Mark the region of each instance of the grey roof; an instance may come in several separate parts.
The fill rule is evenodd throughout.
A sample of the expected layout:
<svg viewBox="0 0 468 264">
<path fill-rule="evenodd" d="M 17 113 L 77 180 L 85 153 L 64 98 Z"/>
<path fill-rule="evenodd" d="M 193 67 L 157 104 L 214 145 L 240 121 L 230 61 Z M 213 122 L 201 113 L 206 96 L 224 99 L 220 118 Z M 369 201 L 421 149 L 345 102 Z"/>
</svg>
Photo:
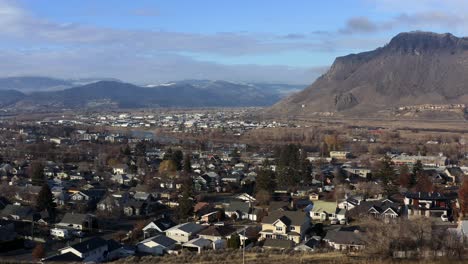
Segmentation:
<svg viewBox="0 0 468 264">
<path fill-rule="evenodd" d="M 205 227 L 201 225 L 191 222 L 186 223 L 180 224 L 169 229 L 166 231 L 178 229 L 182 231 L 188 233 L 192 234 L 197 233 L 204 229 Z"/>
<path fill-rule="evenodd" d="M 201 238 L 195 238 L 183 244 L 183 246 L 188 247 L 201 247 L 199 248 L 207 247 L 211 245 L 212 241 L 207 239 Z"/>
<path fill-rule="evenodd" d="M 107 246 L 108 242 L 104 239 L 100 237 L 94 237 L 90 239 L 89 239 L 71 246 L 70 247 L 82 253 L 83 253 L 105 246 Z"/>
<path fill-rule="evenodd" d="M 21 218 L 25 218 L 33 214 L 33 209 L 30 207 L 26 206 L 7 204 L 3 210 L 2 209 L 1 215 L 5 216 L 16 215 L 20 217 Z"/>
<path fill-rule="evenodd" d="M 362 237 L 362 233 L 356 230 L 357 231 L 355 231 L 332 230 L 327 232 L 326 237 L 325 235 L 324 240 L 332 242 L 337 244 L 350 245 L 364 245 L 364 241 Z"/>
<path fill-rule="evenodd" d="M 167 218 L 161 218 L 152 222 L 162 231 L 164 231 L 175 226 L 176 225 L 171 219 Z"/>
<path fill-rule="evenodd" d="M 49 257 L 45 259 L 44 258 L 44 262 L 59 262 L 63 263 L 68 262 L 81 262 L 84 260 L 71 252 L 68 252 L 64 254 L 60 254 Z"/>
<path fill-rule="evenodd" d="M 292 240 L 288 240 L 270 239 L 266 239 L 264 243 L 263 247 L 270 248 L 275 248 L 288 249 L 293 247 L 294 246 L 294 242 Z"/>
<path fill-rule="evenodd" d="M 87 221 L 87 220 L 89 217 L 90 216 L 86 214 L 74 213 L 66 213 L 60 223 L 67 224 L 78 224 L 80 225 Z"/>
<path fill-rule="evenodd" d="M 247 213 L 251 210 L 250 209 L 249 203 L 238 201 L 231 201 L 225 210 L 229 212 L 239 211 L 240 212 Z"/>
<path fill-rule="evenodd" d="M 287 225 L 292 225 L 297 226 L 302 225 L 307 217 L 307 216 L 304 212 L 300 211 L 281 211 L 280 210 L 269 213 L 269 215 L 264 217 L 262 221 L 262 223 L 271 224 L 275 222 L 276 220 L 280 220 Z"/>
<path fill-rule="evenodd" d="M 140 242 L 139 244 L 145 243 L 151 241 L 152 241 L 166 248 L 171 246 L 177 243 L 178 242 L 164 235 L 159 235 L 157 236 L 151 237 Z"/>
</svg>

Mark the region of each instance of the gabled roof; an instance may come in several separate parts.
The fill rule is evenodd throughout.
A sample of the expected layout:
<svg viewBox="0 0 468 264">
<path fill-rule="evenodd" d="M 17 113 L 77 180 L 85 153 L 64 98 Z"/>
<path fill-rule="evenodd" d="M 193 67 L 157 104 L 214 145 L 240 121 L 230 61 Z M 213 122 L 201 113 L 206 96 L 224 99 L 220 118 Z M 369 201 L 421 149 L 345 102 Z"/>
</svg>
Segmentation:
<svg viewBox="0 0 468 264">
<path fill-rule="evenodd" d="M 76 224 L 81 225 L 86 221 L 87 221 L 90 216 L 86 214 L 74 213 L 66 213 L 62 219 L 60 223 L 65 224 Z"/>
<path fill-rule="evenodd" d="M 186 223 L 180 224 L 171 228 L 165 231 L 167 232 L 177 230 L 183 231 L 183 232 L 191 234 L 200 232 L 202 230 L 206 227 L 203 226 L 192 222 L 190 222 Z"/>
<path fill-rule="evenodd" d="M 44 259 L 44 262 L 58 262 L 62 263 L 69 262 L 81 262 L 84 260 L 71 252 L 66 252 L 68 253 L 55 255 Z"/>
<path fill-rule="evenodd" d="M 34 211 L 31 207 L 27 206 L 16 205 L 8 204 L 8 206 L 7 204 L 3 210 L 2 209 L 1 215 L 5 216 L 16 215 L 20 217 L 21 218 L 25 218 L 33 214 L 35 212 Z"/>
<path fill-rule="evenodd" d="M 188 247 L 195 247 L 199 248 L 208 247 L 212 244 L 212 241 L 207 239 L 201 238 L 195 238 L 183 244 L 183 246 Z"/>
<path fill-rule="evenodd" d="M 104 246 L 107 246 L 107 241 L 104 239 L 100 237 L 92 237 L 94 238 L 89 239 L 71 246 L 70 247 L 81 253 L 85 253 Z"/>
<path fill-rule="evenodd" d="M 161 218 L 151 222 L 154 224 L 159 228 L 159 230 L 163 231 L 163 232 L 172 227 L 176 226 L 176 222 L 175 224 L 171 219 L 167 218 Z"/>
<path fill-rule="evenodd" d="M 178 242 L 164 235 L 159 235 L 157 236 L 151 237 L 139 242 L 139 244 L 143 244 L 151 241 L 157 244 L 166 248 L 171 246 L 177 243 Z"/>
<path fill-rule="evenodd" d="M 249 213 L 250 209 L 250 207 L 249 203 L 240 201 L 231 201 L 225 210 L 229 212 L 231 212 L 238 211 L 244 213 Z"/>
<path fill-rule="evenodd" d="M 237 229 L 231 226 L 209 226 L 209 227 L 199 233 L 199 235 L 213 236 L 220 237 L 225 237 L 230 235 L 236 232 L 238 230 Z"/>
<path fill-rule="evenodd" d="M 269 239 L 266 239 L 264 243 L 263 247 L 270 248 L 275 248 L 288 249 L 293 247 L 294 246 L 294 242 L 291 240 L 270 239 Z"/>
<path fill-rule="evenodd" d="M 289 226 L 290 225 L 298 226 L 303 224 L 307 216 L 304 212 L 300 211 L 281 211 L 280 210 L 269 213 L 269 215 L 264 217 L 262 221 L 262 224 L 272 224 L 278 220 L 282 221 L 284 223 Z"/>
<path fill-rule="evenodd" d="M 312 212 L 320 212 L 334 213 L 336 210 L 337 206 L 336 202 L 320 201 L 314 201 L 313 204 Z"/>
<path fill-rule="evenodd" d="M 325 235 L 324 240 L 332 242 L 337 244 L 348 245 L 364 245 L 364 241 L 362 237 L 362 233 L 358 231 L 352 231 L 336 230 L 332 230 L 327 232 L 326 237 Z"/>
</svg>

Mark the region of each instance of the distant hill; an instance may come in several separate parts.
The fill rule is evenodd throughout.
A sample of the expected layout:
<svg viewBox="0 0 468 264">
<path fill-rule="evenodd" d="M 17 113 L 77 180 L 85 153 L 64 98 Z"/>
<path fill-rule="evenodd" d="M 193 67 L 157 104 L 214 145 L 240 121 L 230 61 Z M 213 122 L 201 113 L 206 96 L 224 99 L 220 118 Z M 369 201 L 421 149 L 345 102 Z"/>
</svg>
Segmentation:
<svg viewBox="0 0 468 264">
<path fill-rule="evenodd" d="M 402 106 L 407 106 L 427 104 L 437 104 L 468 103 L 468 38 L 459 38 L 449 34 L 440 34 L 416 31 L 416 32 L 401 33 L 396 36 L 385 46 L 372 51 L 338 57 L 328 71 L 320 77 L 309 87 L 302 91 L 284 99 L 269 109 L 267 113 L 273 116 L 293 117 L 297 116 L 304 117 L 327 113 L 339 115 L 360 117 L 377 115 L 382 111 Z"/>
<path fill-rule="evenodd" d="M 35 107 L 76 108 L 93 108 L 100 107 L 131 108 L 160 107 L 229 107 L 252 106 L 269 106 L 280 100 L 288 90 L 297 89 L 298 86 L 292 86 L 276 84 L 272 89 L 266 84 L 259 85 L 238 83 L 223 81 L 190 80 L 143 87 L 118 81 L 101 81 L 58 91 L 46 91 L 34 92 L 17 98 L 17 102 L 11 101 L 11 107 L 15 106 L 30 109 Z"/>
<path fill-rule="evenodd" d="M 65 80 L 58 79 L 46 77 L 24 76 L 26 77 L 10 77 L 0 78 L 0 90 L 15 90 L 23 92 L 30 92 L 44 90 L 52 90 L 63 89 L 68 88 L 73 86 L 72 82 Z"/>
<path fill-rule="evenodd" d="M 0 90 L 0 107 L 7 106 L 17 102 L 25 98 L 27 96 L 26 95 L 18 91 L 12 90 Z"/>
</svg>

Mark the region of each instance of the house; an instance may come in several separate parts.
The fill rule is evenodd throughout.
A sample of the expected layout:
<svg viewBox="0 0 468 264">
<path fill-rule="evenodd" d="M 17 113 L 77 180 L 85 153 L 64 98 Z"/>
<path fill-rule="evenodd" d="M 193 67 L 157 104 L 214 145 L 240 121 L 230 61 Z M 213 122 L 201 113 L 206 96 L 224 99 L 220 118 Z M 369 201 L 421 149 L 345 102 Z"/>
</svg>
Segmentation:
<svg viewBox="0 0 468 264">
<path fill-rule="evenodd" d="M 325 221 L 331 219 L 335 219 L 337 216 L 337 207 L 337 203 L 335 202 L 322 201 L 318 200 L 320 201 L 314 201 L 314 204 L 310 214 L 311 219 L 314 220 Z"/>
<path fill-rule="evenodd" d="M 418 155 L 416 156 L 412 156 L 404 154 L 403 154 L 392 157 L 392 162 L 397 166 L 406 165 L 410 167 L 414 166 L 419 160 L 422 163 L 424 167 L 429 167 L 436 168 L 447 165 L 448 158 L 442 155 L 436 156 L 422 156 Z"/>
<path fill-rule="evenodd" d="M 60 255 L 71 253 L 80 258 L 82 262 L 100 262 L 106 260 L 107 256 L 106 255 L 108 251 L 108 241 L 100 237 L 94 237 L 90 239 L 79 243 L 74 245 L 63 248 L 59 250 Z"/>
<path fill-rule="evenodd" d="M 52 237 L 62 239 L 67 238 L 71 236 L 71 233 L 69 229 L 57 228 L 54 228 L 50 229 L 50 234 Z"/>
<path fill-rule="evenodd" d="M 207 239 L 212 241 L 213 242 L 230 238 L 231 235 L 237 232 L 237 229 L 232 226 L 228 225 L 213 225 L 201 231 L 198 235 L 199 237 Z"/>
<path fill-rule="evenodd" d="M 0 215 L 1 215 L 3 219 L 24 220 L 31 221 L 37 218 L 36 213 L 34 209 L 28 206 L 26 206 L 9 204 L 5 206 L 5 208 L 1 211 Z"/>
<path fill-rule="evenodd" d="M 97 226 L 97 222 L 94 216 L 90 215 L 91 214 L 70 213 L 66 213 L 61 221 L 56 225 L 59 227 L 67 228 L 71 229 L 82 230 L 91 229 Z"/>
<path fill-rule="evenodd" d="M 296 243 L 300 243 L 304 237 L 306 232 L 310 226 L 310 219 L 307 214 L 301 211 L 282 211 L 278 210 L 270 213 L 262 219 L 262 229 L 260 233 L 261 237 L 265 239 L 271 239 L 290 240 Z"/>
<path fill-rule="evenodd" d="M 210 249 L 212 249 L 212 241 L 204 238 L 195 238 L 183 244 L 182 243 L 182 247 L 194 252 L 200 253 L 205 250 Z"/>
<path fill-rule="evenodd" d="M 225 211 L 225 213 L 227 217 L 235 217 L 235 219 L 247 219 L 252 221 L 256 221 L 257 220 L 257 216 L 254 212 L 253 208 L 251 208 L 251 204 L 247 202 L 237 201 L 232 201 L 226 206 Z"/>
<path fill-rule="evenodd" d="M 180 243 L 184 243 L 187 242 L 192 239 L 201 231 L 207 227 L 192 222 L 188 222 L 188 223 L 179 224 L 179 225 L 173 227 L 166 230 L 166 236 L 170 238 L 175 240 Z"/>
<path fill-rule="evenodd" d="M 159 236 L 154 236 L 146 239 L 140 242 L 136 245 L 137 251 L 140 252 L 155 255 L 162 255 L 168 251 L 169 250 L 173 250 L 177 243 L 177 241 L 170 238 L 164 235 L 157 235 Z"/>
<path fill-rule="evenodd" d="M 340 160 L 344 160 L 349 158 L 351 154 L 351 153 L 347 151 L 330 151 L 330 158 Z"/>
<path fill-rule="evenodd" d="M 146 215 L 147 213 L 147 203 L 143 201 L 134 200 L 130 200 L 123 204 L 123 211 L 126 216 L 135 216 Z"/>
<path fill-rule="evenodd" d="M 113 174 L 124 174 L 126 173 L 128 169 L 128 165 L 124 164 L 119 164 L 121 165 L 117 165 L 113 166 L 112 171 L 113 169 Z"/>
<path fill-rule="evenodd" d="M 389 220 L 387 219 L 393 219 L 399 217 L 404 213 L 404 209 L 402 205 L 389 199 L 380 199 L 382 200 L 370 201 L 363 201 L 358 205 L 349 210 L 349 216 L 356 219 L 366 216 L 371 215 L 377 218 Z"/>
<path fill-rule="evenodd" d="M 294 244 L 294 242 L 290 240 L 276 239 L 275 239 L 268 238 L 264 241 L 263 248 L 268 249 L 289 249 L 293 248 Z"/>
<path fill-rule="evenodd" d="M 337 230 L 332 230 L 328 231 L 326 235 L 323 239 L 328 245 L 336 250 L 345 250 L 349 251 L 362 250 L 365 246 L 365 241 L 362 232 L 356 227 L 347 227 L 345 228 L 341 228 Z"/>
<path fill-rule="evenodd" d="M 462 182 L 463 178 L 465 175 L 463 171 L 462 171 L 460 167 L 447 167 L 444 171 L 444 173 L 449 179 L 451 183 L 455 184 L 459 184 Z"/>
<path fill-rule="evenodd" d="M 107 195 L 105 198 L 100 201 L 97 205 L 97 209 L 101 211 L 104 211 L 111 212 L 120 210 L 124 199 L 115 197 L 116 196 L 111 195 Z"/>
<path fill-rule="evenodd" d="M 171 228 L 177 225 L 168 217 L 164 217 L 153 221 L 148 224 L 142 229 L 144 234 L 144 237 L 149 237 L 157 235 L 155 234 L 163 233 L 170 228 Z"/>
<path fill-rule="evenodd" d="M 405 194 L 404 203 L 407 210 L 408 216 L 410 219 L 414 217 L 420 216 L 433 217 L 440 217 L 444 215 L 451 218 L 452 209 L 451 207 L 453 202 L 456 200 L 457 194 L 455 193 L 424 192 L 409 192 Z"/>
<path fill-rule="evenodd" d="M 312 252 L 314 251 L 320 246 L 322 238 L 319 236 L 315 236 L 294 247 L 294 250 L 299 251 Z"/>
<path fill-rule="evenodd" d="M 337 207 L 341 209 L 351 210 L 352 209 L 359 205 L 362 200 L 363 200 L 362 197 L 358 197 L 354 196 L 356 197 L 349 197 L 343 201 L 339 203 L 338 203 Z"/>
</svg>

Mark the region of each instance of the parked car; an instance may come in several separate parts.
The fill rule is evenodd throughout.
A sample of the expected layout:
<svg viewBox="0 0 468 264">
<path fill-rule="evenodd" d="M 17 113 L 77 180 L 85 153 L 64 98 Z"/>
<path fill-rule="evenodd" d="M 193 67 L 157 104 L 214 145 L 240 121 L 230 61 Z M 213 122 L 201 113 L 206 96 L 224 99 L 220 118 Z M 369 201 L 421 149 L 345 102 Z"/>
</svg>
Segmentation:
<svg viewBox="0 0 468 264">
<path fill-rule="evenodd" d="M 341 219 L 339 222 L 340 225 L 346 225 L 347 222 L 346 219 Z"/>
<path fill-rule="evenodd" d="M 339 223 L 338 219 L 334 218 L 335 219 L 331 219 L 330 223 L 331 225 L 335 225 L 339 224 Z"/>
</svg>

